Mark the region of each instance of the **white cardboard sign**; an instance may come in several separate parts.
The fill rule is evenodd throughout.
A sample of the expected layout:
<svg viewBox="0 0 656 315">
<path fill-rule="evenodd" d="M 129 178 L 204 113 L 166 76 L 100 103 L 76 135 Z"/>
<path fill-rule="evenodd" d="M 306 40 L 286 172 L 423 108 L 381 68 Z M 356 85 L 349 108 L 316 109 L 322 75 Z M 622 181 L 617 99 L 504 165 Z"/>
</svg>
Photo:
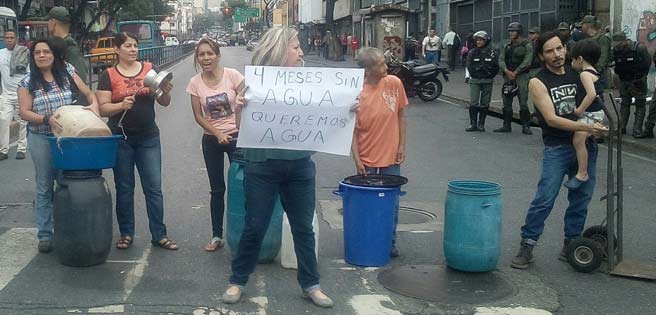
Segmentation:
<svg viewBox="0 0 656 315">
<path fill-rule="evenodd" d="M 361 91 L 364 79 L 364 70 L 351 68 L 276 67 L 262 66 L 246 66 L 245 80 L 248 89 L 245 95 L 247 106 L 242 109 L 239 135 L 237 146 L 251 148 L 270 148 L 317 151 L 348 156 L 350 152 L 356 113 L 349 111 Z"/>
</svg>

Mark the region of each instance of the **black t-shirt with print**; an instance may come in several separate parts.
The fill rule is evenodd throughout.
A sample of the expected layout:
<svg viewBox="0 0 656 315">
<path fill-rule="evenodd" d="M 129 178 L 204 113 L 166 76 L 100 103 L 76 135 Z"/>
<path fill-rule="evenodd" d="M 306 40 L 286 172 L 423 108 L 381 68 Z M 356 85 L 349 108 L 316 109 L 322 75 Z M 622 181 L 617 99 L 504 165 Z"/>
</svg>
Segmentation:
<svg viewBox="0 0 656 315">
<path fill-rule="evenodd" d="M 556 115 L 576 122 L 577 118 L 573 111 L 578 107 L 577 98 L 577 93 L 584 90 L 581 83 L 579 74 L 570 68 L 565 66 L 565 74 L 561 75 L 556 74 L 545 68 L 539 71 L 535 78 L 539 80 L 544 84 L 552 102 Z M 542 131 L 542 136 L 545 146 L 555 146 L 565 144 L 572 144 L 572 139 L 574 132 L 555 128 L 548 125 L 539 110 L 536 107 L 536 111 Z"/>
</svg>

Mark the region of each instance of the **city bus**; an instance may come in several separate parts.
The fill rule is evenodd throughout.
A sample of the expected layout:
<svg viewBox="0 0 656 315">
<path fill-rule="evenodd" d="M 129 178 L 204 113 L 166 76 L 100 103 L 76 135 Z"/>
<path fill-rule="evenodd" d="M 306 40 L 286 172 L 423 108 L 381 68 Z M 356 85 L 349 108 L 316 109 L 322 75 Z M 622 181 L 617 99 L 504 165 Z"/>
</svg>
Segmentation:
<svg viewBox="0 0 656 315">
<path fill-rule="evenodd" d="M 0 7 L 0 49 L 7 47 L 4 42 L 4 35 L 5 31 L 10 30 L 17 31 L 17 18 L 15 13 L 12 9 L 5 7 Z"/>
<path fill-rule="evenodd" d="M 31 47 L 31 43 L 35 40 L 41 38 L 45 38 L 49 36 L 47 25 L 48 25 L 48 21 L 18 21 L 18 32 L 19 44 L 29 47 Z"/>
<path fill-rule="evenodd" d="M 161 35 L 158 25 L 155 22 L 146 20 L 134 20 L 132 21 L 121 21 L 117 23 L 117 33 L 123 32 L 127 32 L 137 36 L 139 43 L 139 48 L 145 48 L 158 47 L 163 45 L 163 41 Z"/>
</svg>

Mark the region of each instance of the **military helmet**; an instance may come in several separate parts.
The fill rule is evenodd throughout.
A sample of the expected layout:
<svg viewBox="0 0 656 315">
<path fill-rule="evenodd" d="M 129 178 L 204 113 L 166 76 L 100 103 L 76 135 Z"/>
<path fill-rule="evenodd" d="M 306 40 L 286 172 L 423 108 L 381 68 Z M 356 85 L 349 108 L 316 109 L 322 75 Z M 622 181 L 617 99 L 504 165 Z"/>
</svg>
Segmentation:
<svg viewBox="0 0 656 315">
<path fill-rule="evenodd" d="M 491 38 L 490 38 L 489 34 L 485 31 L 481 30 L 482 31 L 477 31 L 473 36 L 474 39 L 479 38 L 485 39 L 487 43 L 488 42 L 489 42 Z"/>
<path fill-rule="evenodd" d="M 521 24 L 522 23 L 516 22 L 512 22 L 507 26 L 507 30 L 508 32 L 512 31 L 516 31 L 520 33 L 522 33 L 523 28 Z"/>
</svg>

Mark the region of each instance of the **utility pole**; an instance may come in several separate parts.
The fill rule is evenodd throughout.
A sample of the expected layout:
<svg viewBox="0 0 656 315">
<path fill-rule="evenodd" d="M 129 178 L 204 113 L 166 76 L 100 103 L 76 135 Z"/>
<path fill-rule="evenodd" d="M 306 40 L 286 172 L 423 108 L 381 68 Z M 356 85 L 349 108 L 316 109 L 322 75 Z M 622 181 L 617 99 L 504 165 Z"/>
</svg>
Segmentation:
<svg viewBox="0 0 656 315">
<path fill-rule="evenodd" d="M 426 0 L 427 8 L 427 26 L 426 33 L 428 34 L 429 32 L 432 28 L 432 0 Z"/>
</svg>

